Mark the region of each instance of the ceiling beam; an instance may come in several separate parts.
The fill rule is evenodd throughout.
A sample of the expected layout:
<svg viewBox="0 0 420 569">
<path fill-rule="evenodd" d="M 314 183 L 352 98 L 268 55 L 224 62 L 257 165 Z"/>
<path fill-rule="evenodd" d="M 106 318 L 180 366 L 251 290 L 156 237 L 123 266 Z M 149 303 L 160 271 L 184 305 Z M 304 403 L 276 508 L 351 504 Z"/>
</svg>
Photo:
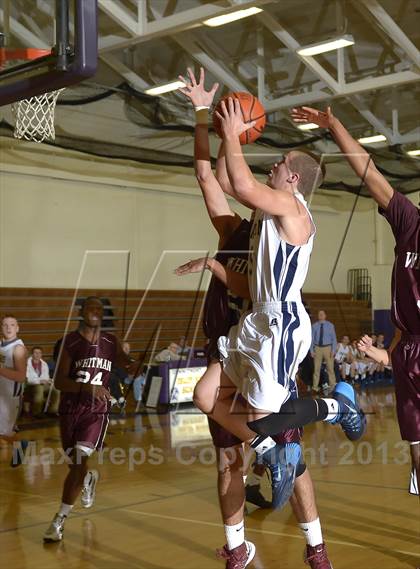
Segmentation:
<svg viewBox="0 0 420 569">
<path fill-rule="evenodd" d="M 50 49 L 52 45 L 49 45 L 44 41 L 19 22 L 11 16 L 9 20 L 10 24 L 10 30 L 13 35 L 20 40 L 21 40 L 24 45 L 40 49 Z M 4 11 L 0 8 L 0 22 L 3 26 L 4 20 Z"/>
<path fill-rule="evenodd" d="M 194 39 L 187 33 L 174 35 L 172 39 L 176 42 L 207 70 L 213 74 L 221 83 L 227 86 L 234 91 L 246 91 L 248 90 L 244 84 L 237 78 L 223 65 L 217 62 L 202 50 L 202 49 Z"/>
<path fill-rule="evenodd" d="M 298 54 L 297 51 L 301 46 L 295 39 L 272 15 L 265 11 L 257 15 L 257 19 L 281 42 L 293 52 L 304 64 L 334 92 L 338 91 L 340 87 L 338 82 L 312 57 L 304 56 Z"/>
<path fill-rule="evenodd" d="M 151 86 L 145 81 L 136 73 L 119 60 L 117 57 L 111 54 L 101 55 L 101 60 L 112 69 L 120 75 L 131 85 L 136 89 L 142 92 Z"/>
<path fill-rule="evenodd" d="M 98 0 L 98 5 L 100 9 L 127 31 L 133 36 L 137 36 L 140 30 L 139 27 L 139 23 L 137 19 L 133 17 L 132 13 L 123 6 L 117 3 L 117 0 L 113 0 L 111 3 L 109 0 Z"/>
<path fill-rule="evenodd" d="M 294 95 L 288 95 L 272 100 L 266 100 L 263 104 L 268 111 L 274 111 L 286 107 L 304 105 L 317 102 L 334 99 L 344 96 L 350 96 L 359 93 L 389 87 L 420 80 L 420 74 L 408 70 L 378 77 L 372 77 L 349 83 L 347 83 L 344 89 L 340 92 L 336 94 L 331 94 L 318 90 L 311 91 Z"/>
<path fill-rule="evenodd" d="M 121 40 L 114 37 L 99 38 L 99 47 L 101 52 L 107 52 L 121 49 L 157 38 L 175 34 L 197 26 L 202 26 L 203 20 L 230 13 L 239 9 L 244 9 L 253 6 L 259 6 L 272 3 L 276 0 L 244 0 L 232 6 L 228 6 L 217 4 L 207 4 L 179 12 L 170 16 L 162 17 L 146 24 L 144 32 L 130 39 Z M 107 6 L 114 3 L 107 0 L 101 0 L 102 4 Z"/>
<path fill-rule="evenodd" d="M 394 43 L 398 47 L 407 55 L 411 62 L 420 68 L 420 52 L 414 44 L 391 17 L 384 9 L 377 0 L 353 0 L 353 4 L 359 11 L 364 12 L 364 8 L 368 10 L 382 30 L 384 30 Z"/>
</svg>

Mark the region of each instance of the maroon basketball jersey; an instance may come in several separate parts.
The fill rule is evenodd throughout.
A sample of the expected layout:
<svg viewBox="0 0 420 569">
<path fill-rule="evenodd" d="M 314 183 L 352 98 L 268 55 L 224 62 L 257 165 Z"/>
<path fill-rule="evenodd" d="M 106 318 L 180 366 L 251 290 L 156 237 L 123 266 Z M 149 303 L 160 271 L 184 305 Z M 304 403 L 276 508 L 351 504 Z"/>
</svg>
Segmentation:
<svg viewBox="0 0 420 569">
<path fill-rule="evenodd" d="M 88 383 L 94 386 L 103 386 L 108 389 L 112 366 L 116 357 L 117 349 L 117 340 L 115 336 L 102 331 L 96 344 L 92 344 L 77 331 L 69 333 L 65 338 L 63 349 L 67 351 L 72 361 L 70 371 L 70 378 L 79 383 Z M 62 392 L 61 396 L 60 413 L 65 411 L 69 405 L 79 404 L 86 405 L 90 405 L 94 407 L 95 412 L 105 412 L 108 406 L 106 402 L 95 400 L 90 393 L 84 392 L 76 393 Z"/>
<path fill-rule="evenodd" d="M 220 280 L 213 276 L 207 293 L 205 303 L 203 315 L 203 329 L 205 334 L 208 339 L 216 341 L 220 336 L 227 335 L 231 327 L 238 323 L 241 313 L 248 305 L 248 301 L 233 294 Z M 244 219 L 241 222 L 222 249 L 217 253 L 216 258 L 221 264 L 236 272 L 247 275 L 248 263 L 249 239 L 251 225 L 249 221 Z"/>
<path fill-rule="evenodd" d="M 380 208 L 379 212 L 387 219 L 392 229 L 396 241 L 395 252 L 395 259 L 392 278 L 392 320 L 399 329 L 411 335 L 420 335 L 420 210 L 407 198 L 395 190 L 386 210 Z"/>
</svg>

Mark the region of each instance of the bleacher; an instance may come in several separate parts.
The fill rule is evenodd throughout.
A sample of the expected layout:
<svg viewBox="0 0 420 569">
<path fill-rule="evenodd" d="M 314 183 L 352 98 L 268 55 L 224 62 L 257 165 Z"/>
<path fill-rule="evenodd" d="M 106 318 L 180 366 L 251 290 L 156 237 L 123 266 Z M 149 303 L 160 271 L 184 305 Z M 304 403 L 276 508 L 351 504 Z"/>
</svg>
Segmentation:
<svg viewBox="0 0 420 569">
<path fill-rule="evenodd" d="M 156 340 L 155 350 L 163 349 L 171 342 L 185 336 L 189 345 L 202 347 L 205 342 L 200 320 L 204 296 L 203 292 L 190 291 L 158 290 L 149 291 L 137 290 L 129 290 L 126 295 L 122 290 L 92 289 L 78 290 L 77 299 L 92 295 L 109 300 L 107 321 L 108 329 L 123 339 L 128 328 L 131 327 L 127 339 L 131 345 L 132 354 L 137 355 L 144 352 L 148 346 L 152 347 L 151 338 L 160 324 L 159 336 Z M 13 313 L 20 322 L 20 336 L 28 347 L 39 345 L 43 348 L 45 359 L 51 357 L 55 342 L 62 337 L 67 325 L 69 332 L 77 327 L 78 317 L 78 304 L 72 308 L 74 291 L 70 289 L 25 288 L 0 288 L 0 314 Z M 338 339 L 346 332 L 353 338 L 371 330 L 372 323 L 371 310 L 366 301 L 353 301 L 350 294 L 306 293 L 304 297 L 314 318 L 320 308 L 326 310 L 328 319 L 335 323 Z"/>
</svg>

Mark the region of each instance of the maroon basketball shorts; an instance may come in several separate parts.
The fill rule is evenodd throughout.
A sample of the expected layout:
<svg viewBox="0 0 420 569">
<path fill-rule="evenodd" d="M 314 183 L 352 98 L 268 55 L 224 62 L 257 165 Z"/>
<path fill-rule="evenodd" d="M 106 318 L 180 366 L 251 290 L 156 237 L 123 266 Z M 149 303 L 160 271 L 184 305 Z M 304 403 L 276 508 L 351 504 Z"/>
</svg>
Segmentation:
<svg viewBox="0 0 420 569">
<path fill-rule="evenodd" d="M 68 452 L 71 449 L 77 449 L 89 456 L 96 450 L 101 450 L 109 422 L 109 415 L 106 411 L 101 413 L 93 410 L 91 406 L 76 405 L 67 407 L 64 412 L 60 408 L 60 429 L 63 449 Z"/>
<path fill-rule="evenodd" d="M 411 442 L 415 442 L 420 441 L 420 336 L 404 335 L 393 351 L 391 356 L 395 385 L 397 408 L 397 415 L 402 439 Z"/>
</svg>

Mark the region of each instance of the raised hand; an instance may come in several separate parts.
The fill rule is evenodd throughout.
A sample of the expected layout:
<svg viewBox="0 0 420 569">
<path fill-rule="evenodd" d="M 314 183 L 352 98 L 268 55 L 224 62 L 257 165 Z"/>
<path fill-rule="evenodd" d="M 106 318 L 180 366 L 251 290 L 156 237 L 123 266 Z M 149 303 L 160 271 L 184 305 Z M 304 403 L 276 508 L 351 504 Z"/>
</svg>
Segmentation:
<svg viewBox="0 0 420 569">
<path fill-rule="evenodd" d="M 309 107 L 298 107 L 292 109 L 290 113 L 292 120 L 296 123 L 313 123 L 317 125 L 322 128 L 327 128 L 331 127 L 334 119 L 335 118 L 332 113 L 331 107 L 327 107 L 325 112 Z"/>
<path fill-rule="evenodd" d="M 369 352 L 373 345 L 372 338 L 367 335 L 364 335 L 357 343 L 357 347 L 361 352 L 365 353 L 365 354 Z"/>
<path fill-rule="evenodd" d="M 195 108 L 202 106 L 210 107 L 213 101 L 216 92 L 219 86 L 219 83 L 214 83 L 210 91 L 206 91 L 204 86 L 205 74 L 203 67 L 200 67 L 200 77 L 198 83 L 195 77 L 193 70 L 189 67 L 187 71 L 190 81 L 186 80 L 181 74 L 178 78 L 185 83 L 185 87 L 179 89 L 184 95 L 190 99 Z"/>
<path fill-rule="evenodd" d="M 174 272 L 179 276 L 181 276 L 193 273 L 203 272 L 207 268 L 208 264 L 208 257 L 203 257 L 205 258 L 201 258 L 194 260 L 192 260 L 185 264 L 178 267 Z"/>
<path fill-rule="evenodd" d="M 229 97 L 227 103 L 223 100 L 221 101 L 220 106 L 221 112 L 215 111 L 215 113 L 220 120 L 222 132 L 224 137 L 231 136 L 236 136 L 238 137 L 244 132 L 255 125 L 257 121 L 244 122 L 242 110 L 238 99 Z"/>
</svg>

